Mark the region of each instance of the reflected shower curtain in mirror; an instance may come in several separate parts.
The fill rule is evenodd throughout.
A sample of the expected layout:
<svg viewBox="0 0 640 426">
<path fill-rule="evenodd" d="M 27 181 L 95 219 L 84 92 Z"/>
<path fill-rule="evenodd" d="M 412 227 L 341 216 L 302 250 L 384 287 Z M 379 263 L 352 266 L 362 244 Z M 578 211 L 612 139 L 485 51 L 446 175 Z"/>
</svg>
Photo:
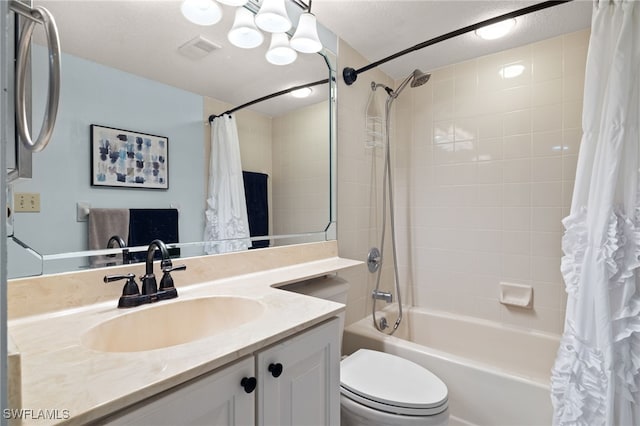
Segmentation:
<svg viewBox="0 0 640 426">
<path fill-rule="evenodd" d="M 251 244 L 249 238 L 249 229 L 243 179 L 238 134 L 234 115 L 225 115 L 214 118 L 211 128 L 211 148 L 209 170 L 208 191 L 205 230 L 204 234 L 205 250 L 207 254 L 223 253 L 248 249 Z"/>
<path fill-rule="evenodd" d="M 565 231 L 562 243 L 564 254 L 561 267 L 568 295 L 564 332 L 551 378 L 551 394 L 554 407 L 554 425 L 640 425 L 640 307 L 639 262 L 640 250 L 639 119 L 640 109 L 640 4 L 634 1 L 595 1 L 587 62 L 582 123 L 583 133 L 570 215 L 563 220 Z"/>
</svg>

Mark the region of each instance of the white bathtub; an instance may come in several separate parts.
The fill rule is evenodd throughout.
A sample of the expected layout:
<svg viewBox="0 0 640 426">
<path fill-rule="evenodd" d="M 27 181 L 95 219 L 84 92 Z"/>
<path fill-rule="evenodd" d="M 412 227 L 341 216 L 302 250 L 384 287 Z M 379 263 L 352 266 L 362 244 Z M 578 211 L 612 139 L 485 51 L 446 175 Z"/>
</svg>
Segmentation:
<svg viewBox="0 0 640 426">
<path fill-rule="evenodd" d="M 448 385 L 451 424 L 463 424 L 497 426 L 543 426 L 551 424 L 552 410 L 549 393 L 549 376 L 559 343 L 559 336 L 545 333 L 507 326 L 494 322 L 417 308 L 405 308 L 403 323 L 393 336 L 385 335 L 375 330 L 370 316 L 347 327 L 344 334 L 343 353 L 349 354 L 360 348 L 374 349 L 398 355 L 422 365 L 440 377 Z M 390 325 L 395 322 L 396 314 L 389 312 L 388 318 Z"/>
</svg>

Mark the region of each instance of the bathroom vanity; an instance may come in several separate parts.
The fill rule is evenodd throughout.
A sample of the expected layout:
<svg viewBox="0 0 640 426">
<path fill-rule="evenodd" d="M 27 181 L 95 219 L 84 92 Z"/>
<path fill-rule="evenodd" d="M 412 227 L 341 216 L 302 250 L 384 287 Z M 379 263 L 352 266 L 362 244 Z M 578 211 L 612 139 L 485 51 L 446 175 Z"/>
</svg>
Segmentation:
<svg viewBox="0 0 640 426">
<path fill-rule="evenodd" d="M 330 425 L 339 424 L 340 409 L 339 390 L 339 330 L 338 319 L 334 318 L 245 358 L 151 398 L 122 411 L 104 420 L 104 424 L 195 425 L 209 424 L 220 425 L 295 425 L 303 424 Z"/>
<path fill-rule="evenodd" d="M 283 285 L 331 274 L 363 263 L 338 257 L 335 241 L 186 259 L 187 270 L 175 277 L 179 298 L 130 309 L 117 309 L 117 301 L 121 286 L 102 283 L 101 278 L 106 272 L 139 273 L 140 265 L 47 276 L 10 282 L 10 319 L 8 328 L 20 358 L 21 408 L 58 410 L 58 419 L 23 419 L 22 424 L 88 423 L 185 424 L 278 425 L 295 424 L 304 419 L 320 424 L 336 424 L 339 417 L 339 326 L 335 316 L 344 310 L 344 305 L 278 289 Z"/>
</svg>

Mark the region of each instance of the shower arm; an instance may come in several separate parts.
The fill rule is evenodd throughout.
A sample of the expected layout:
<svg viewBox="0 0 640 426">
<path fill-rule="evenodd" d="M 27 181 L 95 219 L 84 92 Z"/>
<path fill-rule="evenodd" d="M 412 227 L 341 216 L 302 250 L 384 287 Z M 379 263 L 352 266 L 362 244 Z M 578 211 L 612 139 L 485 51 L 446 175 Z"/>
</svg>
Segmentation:
<svg viewBox="0 0 640 426">
<path fill-rule="evenodd" d="M 357 79 L 358 74 L 365 72 L 378 66 L 409 53 L 422 49 L 429 46 L 478 29 L 504 20 L 521 16 L 541 10 L 573 1 L 574 0 L 552 0 L 546 1 L 492 18 L 458 29 L 423 42 L 372 63 L 357 70 L 347 66 L 343 70 L 343 80 L 348 85 L 353 84 Z"/>
<path fill-rule="evenodd" d="M 390 96 L 395 99 L 399 96 L 399 95 L 415 76 L 412 72 L 408 77 L 406 77 L 404 81 L 400 84 L 396 90 L 389 93 Z"/>
</svg>

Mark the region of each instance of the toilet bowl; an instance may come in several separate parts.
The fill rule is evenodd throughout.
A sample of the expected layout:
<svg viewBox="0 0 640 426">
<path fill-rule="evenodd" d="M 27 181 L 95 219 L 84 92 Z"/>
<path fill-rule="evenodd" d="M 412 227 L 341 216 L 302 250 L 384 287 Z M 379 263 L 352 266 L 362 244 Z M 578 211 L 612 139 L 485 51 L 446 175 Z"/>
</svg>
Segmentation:
<svg viewBox="0 0 640 426">
<path fill-rule="evenodd" d="M 360 349 L 341 361 L 340 374 L 341 426 L 447 426 L 449 417 L 448 406 L 448 391 L 445 383 L 424 367 L 395 355 L 366 349 Z M 337 277 L 323 277 L 286 286 L 282 289 L 346 304 L 349 283 Z M 344 324 L 344 313 L 340 317 L 342 332 Z"/>
<path fill-rule="evenodd" d="M 421 366 L 400 357 L 382 352 L 364 349 L 360 349 L 341 362 L 341 425 L 347 426 L 383 425 L 396 426 L 412 426 L 416 425 L 443 426 L 448 424 L 448 391 L 446 385 L 435 375 Z"/>
</svg>

